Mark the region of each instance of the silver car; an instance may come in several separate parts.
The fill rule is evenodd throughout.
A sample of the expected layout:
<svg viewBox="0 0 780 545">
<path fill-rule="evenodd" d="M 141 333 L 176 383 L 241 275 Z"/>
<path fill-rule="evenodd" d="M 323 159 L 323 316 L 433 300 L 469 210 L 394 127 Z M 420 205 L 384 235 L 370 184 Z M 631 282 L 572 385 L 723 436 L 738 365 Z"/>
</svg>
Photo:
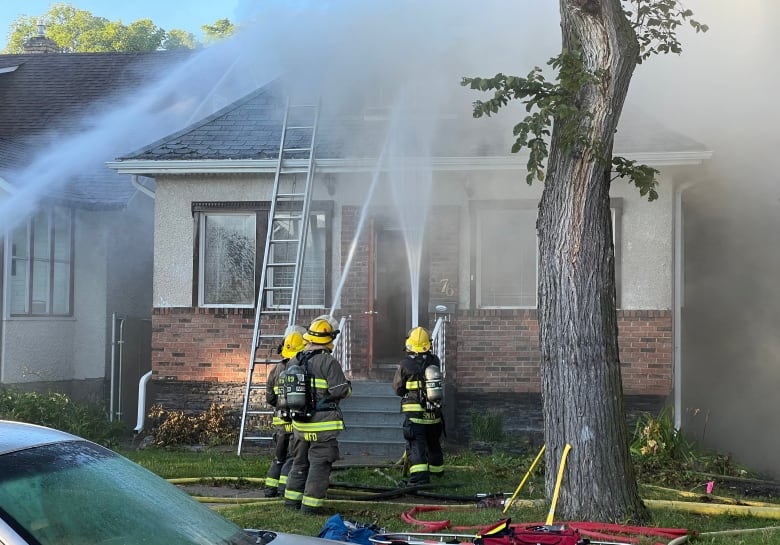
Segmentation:
<svg viewBox="0 0 780 545">
<path fill-rule="evenodd" d="M 276 545 L 323 545 L 339 543 L 312 537 L 243 529 L 193 499 L 187 494 L 153 473 L 110 450 L 68 433 L 29 424 L 0 420 L 0 545 L 243 545 L 272 542 Z"/>
</svg>

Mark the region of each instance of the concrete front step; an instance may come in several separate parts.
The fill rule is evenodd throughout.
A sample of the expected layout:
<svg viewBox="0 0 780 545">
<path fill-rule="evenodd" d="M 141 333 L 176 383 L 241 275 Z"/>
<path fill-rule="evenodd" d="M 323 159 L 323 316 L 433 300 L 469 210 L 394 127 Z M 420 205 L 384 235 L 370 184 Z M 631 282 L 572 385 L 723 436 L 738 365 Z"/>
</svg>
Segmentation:
<svg viewBox="0 0 780 545">
<path fill-rule="evenodd" d="M 368 380 L 352 381 L 352 396 L 383 396 L 396 397 L 391 382 L 384 382 Z"/>
<path fill-rule="evenodd" d="M 379 427 L 390 426 L 400 428 L 403 422 L 403 416 L 397 408 L 390 410 L 353 410 L 352 408 L 346 409 L 342 408 L 342 413 L 346 427 L 351 428 L 356 426 L 371 427 Z"/>
<path fill-rule="evenodd" d="M 358 456 L 385 457 L 394 462 L 400 459 L 405 449 L 405 443 L 402 433 L 403 416 L 400 411 L 400 398 L 394 394 L 390 383 L 374 381 L 354 381 L 352 385 L 353 394 L 340 403 L 346 429 L 339 435 L 339 447 L 342 456 Z"/>
<path fill-rule="evenodd" d="M 339 449 L 341 456 L 348 456 L 352 457 L 357 456 L 383 457 L 392 462 L 396 462 L 402 457 L 405 447 L 405 442 L 398 443 L 380 442 L 369 440 L 343 440 L 339 438 Z"/>
</svg>

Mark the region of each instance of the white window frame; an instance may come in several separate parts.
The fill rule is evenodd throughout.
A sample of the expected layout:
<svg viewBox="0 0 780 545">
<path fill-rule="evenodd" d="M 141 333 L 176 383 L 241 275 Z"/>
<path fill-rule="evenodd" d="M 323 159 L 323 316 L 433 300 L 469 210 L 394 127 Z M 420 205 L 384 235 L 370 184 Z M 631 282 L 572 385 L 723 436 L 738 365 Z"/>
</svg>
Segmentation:
<svg viewBox="0 0 780 545">
<path fill-rule="evenodd" d="M 482 225 L 480 216 L 496 210 L 538 210 L 538 201 L 532 200 L 511 200 L 507 201 L 472 201 L 472 217 L 474 218 L 472 260 L 472 293 L 475 309 L 538 309 L 538 286 L 534 293 L 534 306 L 495 306 L 482 304 L 482 285 L 481 281 L 483 264 L 481 243 L 482 237 L 481 229 Z M 622 251 L 622 213 L 623 203 L 621 198 L 610 198 L 615 267 L 616 307 L 621 309 L 621 285 L 622 277 L 621 273 Z M 539 257 L 537 233 L 535 239 L 536 285 L 538 285 Z"/>
<path fill-rule="evenodd" d="M 237 216 L 254 219 L 255 224 L 255 233 L 251 238 L 254 242 L 254 263 L 252 267 L 252 293 L 257 294 L 256 278 L 257 274 L 258 252 L 259 248 L 256 234 L 258 218 L 256 212 L 242 211 L 213 210 L 201 213 L 199 217 L 199 237 L 198 241 L 199 245 L 198 280 L 198 306 L 205 308 L 254 308 L 255 305 L 254 300 L 246 303 L 205 303 L 206 255 L 206 225 L 208 217 Z"/>
<path fill-rule="evenodd" d="M 197 284 L 194 289 L 193 304 L 203 308 L 254 308 L 256 305 L 264 254 L 265 234 L 270 206 L 270 201 L 253 201 L 251 202 L 220 202 L 192 203 L 193 213 L 197 213 Z M 249 304 L 204 304 L 205 288 L 205 235 L 206 217 L 216 215 L 229 215 L 255 216 L 255 258 L 253 288 L 253 301 Z M 332 201 L 316 201 L 311 204 L 309 226 L 312 230 L 313 215 L 324 215 L 325 243 L 323 262 L 323 304 L 298 304 L 299 309 L 326 309 L 330 296 L 330 275 L 332 247 L 331 248 L 333 209 Z M 270 305 L 280 309 L 289 309 L 289 304 Z M 306 282 L 304 269 L 301 281 Z"/>
<path fill-rule="evenodd" d="M 534 305 L 491 305 L 483 304 L 482 282 L 483 270 L 487 256 L 483 259 L 483 246 L 481 242 L 483 238 L 483 215 L 490 214 L 496 211 L 534 211 L 534 233 L 536 216 L 535 211 L 538 207 L 538 202 L 527 200 L 521 201 L 476 201 L 474 210 L 475 226 L 475 284 L 476 308 L 483 309 L 533 309 L 537 308 L 538 291 L 535 287 L 533 294 Z M 538 286 L 538 236 L 534 234 L 534 272 L 535 276 L 533 285 Z M 508 249 L 508 245 L 496 241 L 496 246 L 491 250 L 513 251 Z M 501 253 L 496 253 L 492 266 L 501 267 Z M 526 251 L 524 248 L 518 251 Z"/>
<path fill-rule="evenodd" d="M 4 275 L 3 284 L 6 316 L 10 318 L 55 318 L 72 317 L 74 311 L 75 215 L 73 209 L 62 206 L 51 205 L 41 209 L 4 236 Z M 36 262 L 48 264 L 48 277 L 46 281 L 46 297 L 42 302 L 45 306 L 43 310 L 35 306 L 32 295 L 34 287 Z M 42 256 L 35 254 L 35 218 L 45 213 L 48 225 L 48 239 L 46 256 Z M 67 218 L 67 226 L 65 246 L 67 253 L 66 257 L 57 256 L 55 250 L 58 240 L 54 227 L 55 210 L 60 212 L 62 218 Z M 11 290 L 15 289 L 17 283 L 13 279 L 19 266 L 24 266 L 24 292 L 25 310 L 21 312 L 13 308 L 14 300 Z M 16 259 L 15 252 L 14 234 L 21 229 L 25 230 L 26 257 Z M 54 312 L 55 289 L 59 287 L 68 291 L 65 298 L 67 309 L 63 312 Z M 68 271 L 65 282 L 56 282 L 56 264 L 65 265 Z"/>
</svg>

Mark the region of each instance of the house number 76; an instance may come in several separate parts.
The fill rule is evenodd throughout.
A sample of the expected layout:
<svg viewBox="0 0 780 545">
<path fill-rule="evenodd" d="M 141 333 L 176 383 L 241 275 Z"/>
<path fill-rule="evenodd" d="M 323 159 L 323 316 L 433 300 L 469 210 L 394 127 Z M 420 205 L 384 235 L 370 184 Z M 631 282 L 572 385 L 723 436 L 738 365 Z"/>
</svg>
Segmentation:
<svg viewBox="0 0 780 545">
<path fill-rule="evenodd" d="M 448 279 L 444 278 L 444 279 L 439 280 L 440 288 L 440 292 L 446 296 L 450 297 L 455 295 L 455 290 L 450 284 Z"/>
</svg>

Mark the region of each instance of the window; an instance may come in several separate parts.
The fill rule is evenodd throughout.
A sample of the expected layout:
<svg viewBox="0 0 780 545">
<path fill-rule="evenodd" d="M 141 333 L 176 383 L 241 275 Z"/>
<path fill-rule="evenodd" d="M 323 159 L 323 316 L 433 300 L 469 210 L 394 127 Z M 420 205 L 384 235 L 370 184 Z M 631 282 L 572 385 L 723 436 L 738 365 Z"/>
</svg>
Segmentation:
<svg viewBox="0 0 780 545">
<path fill-rule="evenodd" d="M 537 308 L 538 244 L 536 230 L 536 222 L 539 204 L 535 201 L 474 201 L 471 216 L 475 218 L 474 237 L 475 246 L 473 252 L 475 262 L 472 269 L 476 271 L 472 283 L 472 299 L 476 301 L 477 308 Z M 615 259 L 616 303 L 620 309 L 621 274 L 621 229 L 622 199 L 612 198 L 611 205 Z"/>
<path fill-rule="evenodd" d="M 535 308 L 537 293 L 537 248 L 536 225 L 537 208 L 535 202 L 524 206 L 520 203 L 516 205 L 481 203 L 476 212 L 476 289 L 477 307 L 484 308 L 517 307 L 522 308 Z"/>
<path fill-rule="evenodd" d="M 203 307 L 238 307 L 251 308 L 255 306 L 264 255 L 264 248 L 270 203 L 266 202 L 246 203 L 193 203 L 198 223 L 197 272 L 197 305 Z M 312 204 L 307 232 L 304 264 L 302 268 L 298 307 L 325 308 L 329 273 L 329 253 L 330 208 L 322 203 Z M 273 263 L 295 263 L 300 220 L 291 215 L 282 216 L 274 225 L 274 239 L 288 241 L 274 244 L 270 257 Z M 267 292 L 267 306 L 289 308 L 291 293 L 283 288 L 292 284 L 294 267 L 277 266 L 268 269 L 266 286 L 282 288 Z"/>
<path fill-rule="evenodd" d="M 12 316 L 65 316 L 72 315 L 73 239 L 73 211 L 65 208 L 54 206 L 39 211 L 25 223 L 14 230 L 9 236 L 10 255 L 9 308 Z"/>
<path fill-rule="evenodd" d="M 201 229 L 201 273 L 200 300 L 202 306 L 253 306 L 255 286 L 256 238 L 256 214 L 236 214 L 203 214 Z"/>
</svg>

